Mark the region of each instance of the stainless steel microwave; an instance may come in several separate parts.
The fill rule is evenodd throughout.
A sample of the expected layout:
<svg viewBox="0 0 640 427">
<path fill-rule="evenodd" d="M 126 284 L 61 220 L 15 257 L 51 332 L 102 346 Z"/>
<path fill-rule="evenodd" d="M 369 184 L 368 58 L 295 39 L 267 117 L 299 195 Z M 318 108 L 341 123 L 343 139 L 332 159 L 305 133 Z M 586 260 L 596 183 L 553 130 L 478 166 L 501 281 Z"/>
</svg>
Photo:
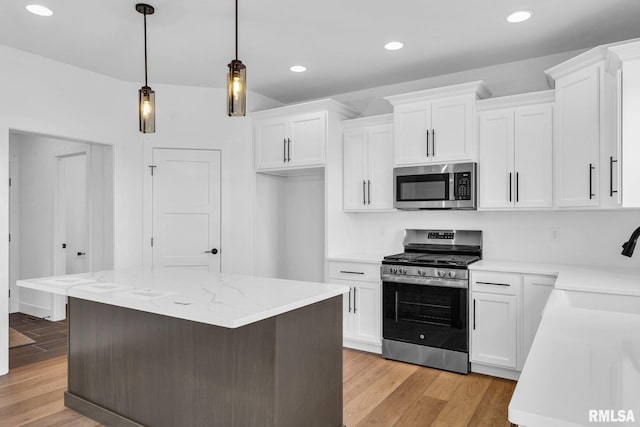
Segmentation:
<svg viewBox="0 0 640 427">
<path fill-rule="evenodd" d="M 458 164 L 444 164 L 394 168 L 394 207 L 403 210 L 452 209 L 468 209 L 473 210 L 477 208 L 476 196 L 477 190 L 476 185 L 477 163 L 460 163 Z"/>
</svg>

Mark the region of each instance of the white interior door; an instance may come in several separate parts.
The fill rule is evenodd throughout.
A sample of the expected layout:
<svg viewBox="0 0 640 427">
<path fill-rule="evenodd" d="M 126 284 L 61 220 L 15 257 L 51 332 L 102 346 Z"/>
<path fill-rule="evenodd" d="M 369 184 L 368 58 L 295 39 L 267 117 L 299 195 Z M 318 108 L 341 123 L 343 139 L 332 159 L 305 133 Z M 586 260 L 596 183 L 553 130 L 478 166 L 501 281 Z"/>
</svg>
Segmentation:
<svg viewBox="0 0 640 427">
<path fill-rule="evenodd" d="M 216 272 L 220 272 L 220 177 L 221 167 L 219 150 L 153 149 L 153 205 L 153 239 L 152 248 L 154 268 L 185 268 Z"/>
<path fill-rule="evenodd" d="M 89 248 L 88 229 L 87 194 L 87 157 L 84 153 L 59 158 L 59 218 L 61 229 L 62 251 L 61 251 L 64 269 L 60 274 L 74 274 L 88 272 L 89 266 L 87 253 Z"/>
</svg>

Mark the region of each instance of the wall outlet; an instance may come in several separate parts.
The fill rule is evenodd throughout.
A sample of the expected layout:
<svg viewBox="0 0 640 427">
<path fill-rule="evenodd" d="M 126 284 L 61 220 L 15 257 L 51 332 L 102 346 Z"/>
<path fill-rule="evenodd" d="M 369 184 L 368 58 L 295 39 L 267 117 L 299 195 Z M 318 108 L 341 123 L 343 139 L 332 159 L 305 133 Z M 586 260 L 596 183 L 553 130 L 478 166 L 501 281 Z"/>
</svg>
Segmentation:
<svg viewBox="0 0 640 427">
<path fill-rule="evenodd" d="M 560 228 L 558 227 L 551 227 L 549 230 L 549 236 L 551 241 L 559 241 L 560 239 Z"/>
</svg>

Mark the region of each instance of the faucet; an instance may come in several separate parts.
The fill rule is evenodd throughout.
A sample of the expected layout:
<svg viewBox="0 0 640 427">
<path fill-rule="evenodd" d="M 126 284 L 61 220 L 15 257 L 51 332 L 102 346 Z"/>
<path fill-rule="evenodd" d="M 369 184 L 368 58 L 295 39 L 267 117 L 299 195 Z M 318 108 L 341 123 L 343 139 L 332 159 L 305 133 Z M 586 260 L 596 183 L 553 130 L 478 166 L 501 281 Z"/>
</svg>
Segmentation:
<svg viewBox="0 0 640 427">
<path fill-rule="evenodd" d="M 640 236 L 640 227 L 638 227 L 632 234 L 628 241 L 626 242 L 622 245 L 623 249 L 621 253 L 621 254 L 625 256 L 630 257 L 632 256 L 638 239 Z"/>
</svg>

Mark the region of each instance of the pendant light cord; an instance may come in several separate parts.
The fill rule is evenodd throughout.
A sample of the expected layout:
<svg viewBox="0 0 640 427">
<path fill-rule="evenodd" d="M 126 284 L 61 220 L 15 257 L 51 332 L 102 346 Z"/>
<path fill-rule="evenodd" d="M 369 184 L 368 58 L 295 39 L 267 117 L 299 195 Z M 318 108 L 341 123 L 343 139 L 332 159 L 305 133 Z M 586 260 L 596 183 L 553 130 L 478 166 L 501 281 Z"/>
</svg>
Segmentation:
<svg viewBox="0 0 640 427">
<path fill-rule="evenodd" d="M 235 0 L 235 53 L 236 61 L 238 58 L 238 0 Z"/>
<path fill-rule="evenodd" d="M 145 72 L 145 86 L 148 86 L 147 64 L 147 33 L 146 18 L 147 14 L 145 9 L 145 12 L 143 13 L 144 19 L 144 52 Z"/>
</svg>

